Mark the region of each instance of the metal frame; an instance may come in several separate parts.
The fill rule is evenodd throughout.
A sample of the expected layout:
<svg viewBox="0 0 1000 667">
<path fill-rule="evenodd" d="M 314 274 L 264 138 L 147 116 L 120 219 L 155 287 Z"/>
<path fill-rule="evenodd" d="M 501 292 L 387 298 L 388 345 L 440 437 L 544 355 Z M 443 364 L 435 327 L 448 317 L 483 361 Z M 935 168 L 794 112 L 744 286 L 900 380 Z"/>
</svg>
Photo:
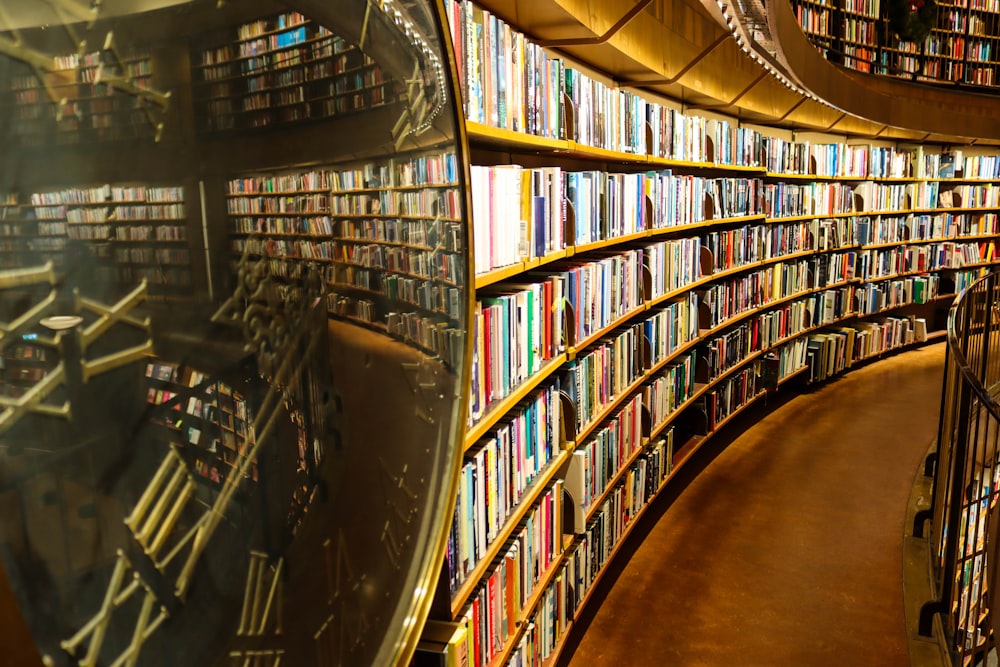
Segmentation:
<svg viewBox="0 0 1000 667">
<path fill-rule="evenodd" d="M 948 343 L 939 422 L 937 449 L 925 463 L 925 474 L 935 469 L 931 508 L 916 515 L 913 534 L 923 536 L 924 521 L 931 520 L 930 538 L 934 597 L 921 607 L 918 630 L 921 635 L 932 636 L 938 618 L 955 665 L 977 664 L 996 646 L 996 635 L 992 629 L 991 601 L 996 587 L 990 579 L 998 536 L 987 530 L 996 505 L 1000 475 L 1000 406 L 995 398 L 1000 387 L 1000 273 L 991 273 L 972 284 L 958 296 L 948 315 Z"/>
</svg>

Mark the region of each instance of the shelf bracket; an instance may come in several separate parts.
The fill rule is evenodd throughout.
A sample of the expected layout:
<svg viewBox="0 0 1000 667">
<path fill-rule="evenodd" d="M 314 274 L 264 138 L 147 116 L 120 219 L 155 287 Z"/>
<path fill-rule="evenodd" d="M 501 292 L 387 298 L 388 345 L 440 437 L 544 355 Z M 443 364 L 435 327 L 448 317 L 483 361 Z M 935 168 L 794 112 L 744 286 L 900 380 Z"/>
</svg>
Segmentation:
<svg viewBox="0 0 1000 667">
<path fill-rule="evenodd" d="M 946 613 L 947 607 L 944 601 L 938 600 L 930 600 L 922 605 L 920 609 L 918 625 L 918 635 L 925 637 L 929 637 L 933 636 L 933 620 L 935 615 Z"/>
<path fill-rule="evenodd" d="M 847 112 L 843 112 L 838 118 L 825 129 L 825 131 L 830 131 L 845 118 L 848 116 Z"/>
<path fill-rule="evenodd" d="M 803 97 L 798 101 L 792 107 L 779 118 L 780 121 L 783 121 L 787 119 L 787 117 L 800 107 L 809 98 Z"/>
<path fill-rule="evenodd" d="M 653 0 L 640 0 L 630 9 L 613 25 L 601 36 L 597 36 L 548 40 L 538 40 L 539 46 L 552 48 L 576 46 L 582 46 L 599 45 L 606 42 L 643 11 Z"/>
<path fill-rule="evenodd" d="M 727 40 L 731 35 L 727 33 L 722 33 L 718 38 L 708 45 L 686 65 L 673 76 L 668 78 L 655 79 L 649 80 L 626 80 L 617 82 L 619 86 L 630 86 L 669 85 L 677 82 L 706 57 L 716 48 Z"/>
<path fill-rule="evenodd" d="M 707 110 L 719 108 L 727 108 L 734 105 L 754 88 L 763 78 L 767 76 L 767 71 L 762 71 L 759 75 L 730 101 L 719 104 L 707 105 L 693 105 L 688 108 L 695 110 Z"/>
<path fill-rule="evenodd" d="M 920 539 L 924 539 L 924 530 L 925 522 L 931 520 L 932 516 L 932 512 L 931 508 L 926 508 L 917 511 L 914 516 L 911 536 Z"/>
</svg>

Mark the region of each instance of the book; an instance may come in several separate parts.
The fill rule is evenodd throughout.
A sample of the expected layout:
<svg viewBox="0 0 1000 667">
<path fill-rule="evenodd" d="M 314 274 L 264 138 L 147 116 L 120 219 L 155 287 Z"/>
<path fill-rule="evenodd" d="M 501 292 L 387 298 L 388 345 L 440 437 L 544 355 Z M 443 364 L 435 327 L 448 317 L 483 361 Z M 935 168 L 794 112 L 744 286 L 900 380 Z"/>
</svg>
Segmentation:
<svg viewBox="0 0 1000 667">
<path fill-rule="evenodd" d="M 468 634 L 468 627 L 466 621 L 450 622 L 429 620 L 425 623 L 421 637 L 421 641 L 429 641 L 435 644 L 434 648 L 443 647 L 438 654 L 445 660 L 434 667 L 469 667 Z"/>
</svg>

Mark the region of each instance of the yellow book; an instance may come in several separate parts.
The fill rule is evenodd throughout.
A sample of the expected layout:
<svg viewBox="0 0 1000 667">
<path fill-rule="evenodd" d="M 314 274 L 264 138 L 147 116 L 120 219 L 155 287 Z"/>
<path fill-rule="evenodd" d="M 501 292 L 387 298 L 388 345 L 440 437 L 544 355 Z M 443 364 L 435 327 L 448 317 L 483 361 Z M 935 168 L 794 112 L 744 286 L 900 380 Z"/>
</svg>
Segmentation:
<svg viewBox="0 0 1000 667">
<path fill-rule="evenodd" d="M 430 620 L 426 622 L 421 636 L 421 640 L 445 645 L 446 667 L 469 667 L 469 636 L 466 619 L 455 622 L 450 622 Z"/>
</svg>

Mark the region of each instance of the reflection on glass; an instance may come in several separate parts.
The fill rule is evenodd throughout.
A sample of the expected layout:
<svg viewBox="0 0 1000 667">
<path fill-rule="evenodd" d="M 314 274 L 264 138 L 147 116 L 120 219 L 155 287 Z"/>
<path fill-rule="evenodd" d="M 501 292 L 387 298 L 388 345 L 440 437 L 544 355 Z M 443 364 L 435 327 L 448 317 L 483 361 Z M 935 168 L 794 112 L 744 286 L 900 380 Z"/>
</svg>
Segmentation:
<svg viewBox="0 0 1000 667">
<path fill-rule="evenodd" d="M 0 231 L 0 561 L 18 607 L 39 653 L 58 665 L 285 665 L 390 664 L 411 651 L 443 558 L 445 520 L 458 459 L 469 303 L 463 160 L 455 142 L 455 111 L 435 9 L 419 4 L 306 1 L 297 12 L 280 3 L 159 2 L 146 13 L 104 12 L 68 1 L 6 9 L 0 21 L 0 144 Z"/>
</svg>

